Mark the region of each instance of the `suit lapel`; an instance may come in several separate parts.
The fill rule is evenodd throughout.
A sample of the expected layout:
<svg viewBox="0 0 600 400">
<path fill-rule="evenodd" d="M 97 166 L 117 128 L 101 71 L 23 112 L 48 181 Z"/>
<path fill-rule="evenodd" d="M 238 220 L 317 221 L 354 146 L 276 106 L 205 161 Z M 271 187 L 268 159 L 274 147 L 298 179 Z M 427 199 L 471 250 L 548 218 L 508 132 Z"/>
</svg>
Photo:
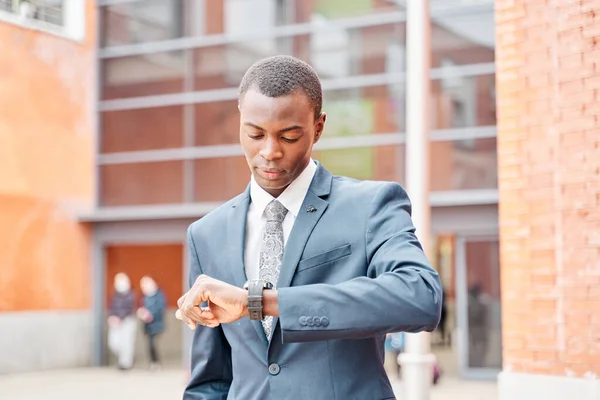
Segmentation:
<svg viewBox="0 0 600 400">
<path fill-rule="evenodd" d="M 231 205 L 232 208 L 229 214 L 227 226 L 228 241 L 228 253 L 231 260 L 229 264 L 235 286 L 242 287 L 247 280 L 245 271 L 244 254 L 246 231 L 246 223 L 247 213 L 249 206 L 250 198 L 248 186 L 244 194 L 240 195 Z"/>
<path fill-rule="evenodd" d="M 310 187 L 306 195 L 285 247 L 283 260 L 277 285 L 277 288 L 289 287 L 295 274 L 298 263 L 302 255 L 307 242 L 313 230 L 328 206 L 329 202 L 322 198 L 328 196 L 330 192 L 332 180 L 332 174 L 317 162 L 318 167 Z M 278 318 L 274 318 L 273 325 L 273 336 L 279 328 L 278 325 Z"/>
<path fill-rule="evenodd" d="M 277 287 L 289 287 L 307 242 L 315 226 L 327 208 L 329 203 L 322 198 L 329 195 L 331 189 L 332 177 L 331 173 L 318 163 L 318 167 L 312 182 L 306 195 L 286 244 L 280 275 L 278 281 Z"/>
<path fill-rule="evenodd" d="M 314 228 L 328 206 L 328 202 L 322 199 L 309 190 L 305 198 L 285 247 L 283 260 L 277 285 L 277 288 L 288 287 L 292 280 L 306 244 Z"/>
</svg>

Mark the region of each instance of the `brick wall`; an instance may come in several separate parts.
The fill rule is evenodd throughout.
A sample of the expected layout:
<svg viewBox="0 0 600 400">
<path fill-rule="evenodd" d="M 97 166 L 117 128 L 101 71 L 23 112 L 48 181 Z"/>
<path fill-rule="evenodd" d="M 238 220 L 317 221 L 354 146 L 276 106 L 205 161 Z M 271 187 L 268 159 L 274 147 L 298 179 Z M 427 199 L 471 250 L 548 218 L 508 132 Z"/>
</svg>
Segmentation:
<svg viewBox="0 0 600 400">
<path fill-rule="evenodd" d="M 86 2 L 86 37 L 82 43 L 5 23 L 0 24 L 0 178 L 0 311 L 75 309 L 87 309 L 90 305 L 90 244 L 89 229 L 76 221 L 76 210 L 92 208 L 94 196 L 94 125 L 93 103 L 94 89 L 95 1 Z"/>
<path fill-rule="evenodd" d="M 498 140 L 503 318 L 504 369 L 509 371 L 568 376 L 588 376 L 600 373 L 600 134 L 598 121 L 600 115 L 600 1 L 572 1 L 496 0 Z"/>
</svg>

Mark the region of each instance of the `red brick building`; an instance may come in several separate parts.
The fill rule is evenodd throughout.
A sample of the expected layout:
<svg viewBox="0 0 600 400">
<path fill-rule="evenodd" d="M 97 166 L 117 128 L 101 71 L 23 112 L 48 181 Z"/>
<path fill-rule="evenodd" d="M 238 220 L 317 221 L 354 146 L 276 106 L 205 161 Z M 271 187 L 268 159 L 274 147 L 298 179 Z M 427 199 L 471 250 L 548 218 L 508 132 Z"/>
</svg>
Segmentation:
<svg viewBox="0 0 600 400">
<path fill-rule="evenodd" d="M 567 398 L 600 399 L 600 280 L 600 105 L 600 1 L 561 1 L 550 2 L 496 0 L 496 65 L 497 87 L 501 257 L 503 324 L 503 371 L 500 381 L 502 399 L 529 398 L 552 399 Z"/>
<path fill-rule="evenodd" d="M 405 106 L 406 0 L 203 0 L 65 0 L 30 11 L 11 0 L 0 4 L 0 65 L 5 72 L 0 79 L 0 244 L 6 249 L 0 256 L 0 331 L 14 331 L 13 339 L 0 338 L 0 372 L 107 363 L 103 320 L 113 274 L 125 270 L 136 283 L 143 274 L 152 274 L 166 291 L 171 307 L 185 287 L 186 266 L 184 238 L 186 225 L 244 189 L 250 176 L 238 144 L 237 85 L 246 68 L 259 58 L 278 53 L 292 54 L 311 63 L 322 77 L 328 123 L 314 156 L 335 173 L 366 179 L 404 180 Z M 455 370 L 465 379 L 496 379 L 500 371 L 501 399 L 554 398 L 565 389 L 583 399 L 600 392 L 595 379 L 600 363 L 600 265 L 598 261 L 599 142 L 596 117 L 599 2 L 585 1 L 430 0 L 432 71 L 431 171 L 432 237 L 431 259 L 442 276 L 448 303 L 447 329 L 453 333 L 451 341 L 433 347 L 438 354 L 449 354 Z M 164 352 L 167 357 L 187 359 L 187 337 L 177 321 L 169 319 Z M 45 335 L 31 329 L 32 320 L 38 321 Z M 21 346 L 22 337 L 34 345 Z"/>
</svg>

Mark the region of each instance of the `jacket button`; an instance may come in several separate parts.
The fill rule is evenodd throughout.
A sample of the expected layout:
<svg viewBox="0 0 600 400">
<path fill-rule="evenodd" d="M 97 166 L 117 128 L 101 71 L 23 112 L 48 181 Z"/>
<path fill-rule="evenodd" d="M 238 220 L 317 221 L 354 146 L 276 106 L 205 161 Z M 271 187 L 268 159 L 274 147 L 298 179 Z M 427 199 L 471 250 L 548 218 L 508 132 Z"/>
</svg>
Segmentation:
<svg viewBox="0 0 600 400">
<path fill-rule="evenodd" d="M 330 321 L 329 320 L 327 317 L 321 317 L 320 321 L 321 325 L 321 326 L 326 327 L 328 326 Z"/>
<path fill-rule="evenodd" d="M 272 363 L 274 364 L 270 364 L 268 368 L 269 372 L 271 375 L 275 375 L 279 374 L 280 370 L 280 366 L 276 363 Z"/>
<path fill-rule="evenodd" d="M 299 322 L 301 326 L 306 326 L 307 324 L 307 318 L 306 316 L 302 316 L 299 318 Z"/>
</svg>

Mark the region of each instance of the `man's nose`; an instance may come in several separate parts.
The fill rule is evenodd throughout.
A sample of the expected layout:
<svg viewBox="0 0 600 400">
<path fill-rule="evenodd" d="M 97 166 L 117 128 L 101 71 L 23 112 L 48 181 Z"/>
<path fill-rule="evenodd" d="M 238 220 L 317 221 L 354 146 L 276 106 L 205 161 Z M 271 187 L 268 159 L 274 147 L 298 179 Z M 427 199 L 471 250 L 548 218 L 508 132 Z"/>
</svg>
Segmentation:
<svg viewBox="0 0 600 400">
<path fill-rule="evenodd" d="M 282 158 L 283 154 L 278 139 L 274 139 L 270 138 L 265 141 L 261 149 L 260 153 L 261 157 L 268 161 L 270 161 Z"/>
</svg>

